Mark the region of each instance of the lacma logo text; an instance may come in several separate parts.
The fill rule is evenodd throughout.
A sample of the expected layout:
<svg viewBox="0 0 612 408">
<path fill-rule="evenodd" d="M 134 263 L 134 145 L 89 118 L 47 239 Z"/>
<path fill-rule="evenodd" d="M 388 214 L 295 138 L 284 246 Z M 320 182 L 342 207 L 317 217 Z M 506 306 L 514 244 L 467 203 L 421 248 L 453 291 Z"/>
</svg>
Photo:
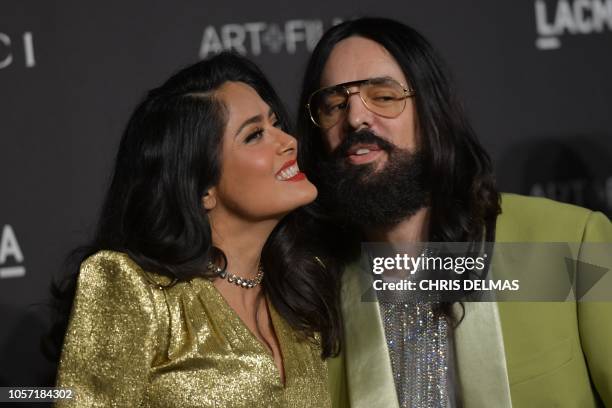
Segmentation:
<svg viewBox="0 0 612 408">
<path fill-rule="evenodd" d="M 561 35 L 584 35 L 604 32 L 605 30 L 612 31 L 612 0 L 558 0 L 552 9 L 547 6 L 554 3 L 543 0 L 535 0 L 536 29 L 539 36 L 536 40 L 535 44 L 537 48 L 543 50 L 556 49 L 561 47 Z"/>
<path fill-rule="evenodd" d="M 24 257 L 19 245 L 13 229 L 10 225 L 4 225 L 1 231 L 0 240 L 0 279 L 7 278 L 12 278 L 23 277 L 26 272 L 25 268 L 22 264 L 24 260 Z"/>
</svg>

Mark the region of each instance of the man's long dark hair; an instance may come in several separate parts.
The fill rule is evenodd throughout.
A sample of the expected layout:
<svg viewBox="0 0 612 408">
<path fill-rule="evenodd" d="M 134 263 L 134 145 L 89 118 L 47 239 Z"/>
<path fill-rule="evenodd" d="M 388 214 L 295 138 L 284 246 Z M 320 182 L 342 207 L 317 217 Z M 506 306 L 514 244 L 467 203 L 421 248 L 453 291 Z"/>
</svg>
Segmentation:
<svg viewBox="0 0 612 408">
<path fill-rule="evenodd" d="M 320 130 L 311 122 L 306 107 L 310 94 L 321 87 L 321 75 L 334 46 L 347 37 L 358 36 L 372 40 L 383 46 L 397 62 L 411 86 L 416 92 L 414 99 L 422 152 L 425 157 L 429 196 L 430 208 L 429 240 L 441 242 L 494 242 L 496 217 L 500 212 L 499 195 L 495 186 L 490 158 L 478 140 L 464 112 L 444 63 L 426 39 L 412 28 L 393 20 L 382 18 L 363 18 L 339 24 L 326 32 L 314 50 L 305 73 L 300 100 L 298 118 L 298 132 L 303 168 L 314 183 L 318 185 L 319 158 L 326 154 Z"/>
<path fill-rule="evenodd" d="M 145 270 L 183 281 L 198 277 L 212 277 L 206 267 L 209 260 L 218 257 L 218 249 L 213 247 L 209 221 L 202 204 L 202 197 L 208 189 L 219 182 L 221 172 L 220 151 L 228 113 L 221 100 L 215 97 L 215 91 L 228 81 L 242 82 L 252 87 L 276 114 L 283 130 L 289 131 L 288 117 L 277 95 L 260 70 L 249 60 L 234 54 L 223 53 L 183 69 L 158 88 L 151 90 L 134 111 L 123 134 L 117 155 L 112 180 L 104 201 L 94 237 L 90 244 L 75 251 L 71 257 L 69 276 L 54 286 L 60 318 L 54 326 L 52 352 L 57 359 L 66 328 L 77 281 L 80 263 L 89 256 L 102 249 L 125 252 Z M 337 287 L 332 261 L 326 262 L 326 254 L 313 246 L 314 240 L 308 233 L 309 223 L 300 209 L 283 218 L 269 237 L 262 251 L 262 263 L 266 273 L 263 289 L 275 307 L 292 327 L 309 337 L 321 332 L 323 358 L 338 352 L 340 330 L 339 313 L 334 300 Z M 323 268 L 314 256 L 321 258 L 329 267 Z"/>
</svg>

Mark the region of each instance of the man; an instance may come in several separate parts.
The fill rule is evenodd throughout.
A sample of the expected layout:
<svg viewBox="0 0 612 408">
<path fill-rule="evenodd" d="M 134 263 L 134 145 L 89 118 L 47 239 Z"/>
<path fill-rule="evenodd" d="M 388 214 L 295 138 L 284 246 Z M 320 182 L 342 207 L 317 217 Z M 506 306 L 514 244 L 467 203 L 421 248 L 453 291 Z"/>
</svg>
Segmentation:
<svg viewBox="0 0 612 408">
<path fill-rule="evenodd" d="M 582 249 L 586 242 L 612 242 L 612 223 L 602 214 L 548 200 L 497 193 L 488 156 L 478 141 L 456 97 L 443 64 L 427 41 L 414 30 L 393 20 L 365 18 L 336 25 L 325 34 L 311 56 L 304 78 L 298 123 L 303 166 L 319 190 L 318 204 L 335 225 L 352 232 L 343 238 L 351 253 L 360 240 L 395 244 L 432 241 L 457 242 L 576 242 Z M 579 407 L 612 406 L 612 304 L 603 302 L 463 303 L 463 315 L 458 304 L 416 305 L 362 301 L 363 277 L 355 261 L 344 270 L 341 299 L 345 339 L 341 355 L 330 362 L 330 385 L 336 406 L 367 407 L 529 407 L 540 406 Z M 330 245 L 344 249 L 330 229 Z"/>
</svg>

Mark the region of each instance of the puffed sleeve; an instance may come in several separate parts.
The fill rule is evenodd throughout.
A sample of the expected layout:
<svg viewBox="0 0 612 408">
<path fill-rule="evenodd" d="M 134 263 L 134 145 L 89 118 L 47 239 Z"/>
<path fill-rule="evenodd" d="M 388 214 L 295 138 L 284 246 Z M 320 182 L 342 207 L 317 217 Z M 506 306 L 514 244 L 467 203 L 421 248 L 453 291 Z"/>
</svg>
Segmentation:
<svg viewBox="0 0 612 408">
<path fill-rule="evenodd" d="M 597 392 L 606 407 L 612 407 L 612 301 L 585 301 L 578 304 L 580 338 L 588 365 L 590 377 Z M 612 224 L 603 213 L 594 212 L 590 216 L 585 228 L 581 253 L 582 261 L 608 270 L 594 288 L 609 292 L 598 299 L 609 300 L 611 295 L 609 290 L 612 286 Z"/>
<path fill-rule="evenodd" d="M 126 254 L 102 250 L 82 263 L 68 329 L 64 341 L 58 372 L 57 386 L 74 389 L 75 399 L 58 401 L 56 407 L 137 407 L 143 398 L 156 348 L 156 316 L 152 285 L 148 283 L 141 270 Z"/>
</svg>

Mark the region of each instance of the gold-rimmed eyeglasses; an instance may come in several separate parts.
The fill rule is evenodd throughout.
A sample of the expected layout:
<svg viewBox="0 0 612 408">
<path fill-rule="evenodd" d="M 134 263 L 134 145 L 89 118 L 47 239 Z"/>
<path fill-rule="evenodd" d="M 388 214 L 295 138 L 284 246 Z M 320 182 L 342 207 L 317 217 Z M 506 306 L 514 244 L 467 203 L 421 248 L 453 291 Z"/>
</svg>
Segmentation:
<svg viewBox="0 0 612 408">
<path fill-rule="evenodd" d="M 383 77 L 348 82 L 320 89 L 311 94 L 306 107 L 314 124 L 323 129 L 329 129 L 338 123 L 346 114 L 349 105 L 348 100 L 353 94 L 359 94 L 361 100 L 366 108 L 377 115 L 387 118 L 395 118 L 402 113 L 406 105 L 406 99 L 415 95 L 414 90 L 391 78 Z M 350 91 L 354 87 L 358 87 L 357 91 Z"/>
</svg>

